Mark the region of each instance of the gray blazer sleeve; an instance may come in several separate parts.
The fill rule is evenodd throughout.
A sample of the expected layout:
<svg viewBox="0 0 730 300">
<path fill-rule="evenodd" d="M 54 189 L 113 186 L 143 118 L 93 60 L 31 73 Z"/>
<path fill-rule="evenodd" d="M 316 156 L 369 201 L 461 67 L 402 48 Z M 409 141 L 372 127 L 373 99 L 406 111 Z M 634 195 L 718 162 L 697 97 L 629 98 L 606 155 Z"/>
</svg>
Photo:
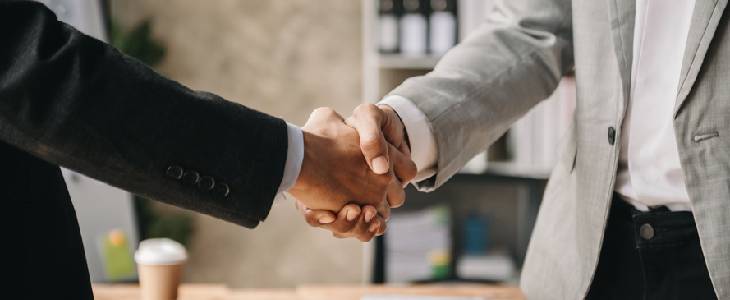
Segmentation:
<svg viewBox="0 0 730 300">
<path fill-rule="evenodd" d="M 431 124 L 438 150 L 437 171 L 436 175 L 418 184 L 422 190 L 430 190 L 441 185 L 460 169 L 470 159 L 504 134 L 511 125 L 531 108 L 551 94 L 557 86 L 562 75 L 572 69 L 573 63 L 571 21 L 571 2 L 567 0 L 514 0 L 498 5 L 483 24 L 463 42 L 448 52 L 440 61 L 432 72 L 424 76 L 411 78 L 392 91 L 389 95 L 400 95 L 410 100 L 424 112 Z"/>
</svg>

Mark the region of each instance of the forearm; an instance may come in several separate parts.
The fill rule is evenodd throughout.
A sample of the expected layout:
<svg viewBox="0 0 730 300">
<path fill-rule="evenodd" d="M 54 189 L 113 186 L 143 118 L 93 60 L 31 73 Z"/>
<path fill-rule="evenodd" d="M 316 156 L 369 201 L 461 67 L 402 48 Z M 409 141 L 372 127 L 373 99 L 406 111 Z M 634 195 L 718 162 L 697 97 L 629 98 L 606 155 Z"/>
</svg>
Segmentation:
<svg viewBox="0 0 730 300">
<path fill-rule="evenodd" d="M 556 0 L 549 1 L 525 0 L 505 2 L 502 8 L 491 14 L 486 22 L 462 43 L 447 53 L 432 72 L 424 76 L 409 79 L 389 94 L 410 99 L 425 114 L 431 125 L 438 149 L 437 174 L 427 185 L 433 187 L 441 185 L 475 155 L 485 149 L 507 130 L 513 122 L 523 115 L 532 107 L 550 95 L 556 87 L 562 75 L 572 69 L 572 59 L 570 1 Z"/>
<path fill-rule="evenodd" d="M 177 83 L 164 78 L 142 64 L 119 53 L 110 46 L 80 33 L 65 24 L 58 22 L 50 11 L 36 3 L 1 3 L 0 14 L 0 96 L 0 139 L 39 157 L 141 195 L 202 212 L 250 227 L 255 225 L 267 215 L 280 183 L 286 158 L 287 130 L 283 121 L 230 102 L 211 94 L 192 91 Z M 169 166 L 179 166 L 189 173 L 188 179 L 199 179 L 186 182 L 167 172 Z M 213 179 L 214 185 L 199 184 L 202 177 Z"/>
</svg>

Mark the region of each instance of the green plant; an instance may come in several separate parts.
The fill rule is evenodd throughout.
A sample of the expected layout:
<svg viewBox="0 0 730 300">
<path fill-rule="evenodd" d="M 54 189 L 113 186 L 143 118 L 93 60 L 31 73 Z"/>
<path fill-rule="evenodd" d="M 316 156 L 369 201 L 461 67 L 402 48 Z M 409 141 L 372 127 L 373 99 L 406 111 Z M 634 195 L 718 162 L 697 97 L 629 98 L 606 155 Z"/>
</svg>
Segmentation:
<svg viewBox="0 0 730 300">
<path fill-rule="evenodd" d="M 194 220 L 189 214 L 166 211 L 160 211 L 153 208 L 153 201 L 139 196 L 135 196 L 134 206 L 137 219 L 138 230 L 140 234 L 140 239 L 144 239 L 162 237 L 170 238 L 186 246 L 187 246 L 194 231 Z"/>
<path fill-rule="evenodd" d="M 187 245 L 193 232 L 193 220 L 189 215 L 168 213 L 166 214 L 158 214 L 148 225 L 147 231 L 148 238 L 165 237 L 175 240 L 184 245 Z"/>
<path fill-rule="evenodd" d="M 150 19 L 146 19 L 141 22 L 128 31 L 124 31 L 117 22 L 112 21 L 110 28 L 110 43 L 122 52 L 141 61 L 150 66 L 154 66 L 160 63 L 165 56 L 166 50 L 163 45 L 152 37 L 152 23 Z"/>
</svg>

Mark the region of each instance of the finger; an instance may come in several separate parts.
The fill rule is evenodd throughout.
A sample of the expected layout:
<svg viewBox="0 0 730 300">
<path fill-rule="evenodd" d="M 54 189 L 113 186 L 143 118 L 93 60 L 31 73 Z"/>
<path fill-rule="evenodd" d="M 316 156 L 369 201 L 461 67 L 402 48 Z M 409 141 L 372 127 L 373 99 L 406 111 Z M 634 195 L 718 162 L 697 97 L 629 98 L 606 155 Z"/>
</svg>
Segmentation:
<svg viewBox="0 0 730 300">
<path fill-rule="evenodd" d="M 370 231 L 373 232 L 375 236 L 379 236 L 385 233 L 385 232 L 387 228 L 387 223 L 383 218 L 379 217 L 376 218 L 376 219 L 371 222 L 378 224 L 377 225 L 377 227 L 375 227 L 371 226 Z"/>
<path fill-rule="evenodd" d="M 377 231 L 376 236 L 380 236 L 384 234 L 386 232 L 387 228 L 387 222 L 381 218 L 378 219 L 380 224 L 378 232 Z"/>
<path fill-rule="evenodd" d="M 385 138 L 389 143 L 393 145 L 397 148 L 404 144 L 405 138 L 405 128 L 400 118 L 394 110 L 390 106 L 386 105 L 378 105 L 378 108 L 380 108 L 384 115 L 384 119 L 383 123 L 381 127 Z"/>
<path fill-rule="evenodd" d="M 391 208 L 397 208 L 403 205 L 404 201 L 405 203 L 406 196 L 405 192 L 400 182 L 395 177 L 390 183 L 387 188 L 387 197 L 388 203 Z"/>
<path fill-rule="evenodd" d="M 382 217 L 378 216 L 376 218 L 372 220 L 372 221 L 368 227 L 368 238 L 371 239 L 376 236 L 380 236 L 384 234 L 387 228 L 387 223 Z"/>
<path fill-rule="evenodd" d="M 376 209 L 378 213 L 383 219 L 387 221 L 390 217 L 390 208 L 388 202 L 389 201 L 382 201 L 378 206 L 377 204 Z"/>
<path fill-rule="evenodd" d="M 390 160 L 392 164 L 392 168 L 394 173 L 398 180 L 404 183 L 407 183 L 414 179 L 417 173 L 417 168 L 414 162 L 411 160 L 410 153 L 408 155 L 398 150 L 392 146 L 388 146 L 390 147 L 389 154 Z"/>
<path fill-rule="evenodd" d="M 348 219 L 348 215 L 353 215 L 352 211 L 356 210 L 359 216 L 360 208 L 357 204 L 348 204 L 343 207 L 338 213 L 335 221 L 328 225 L 322 227 L 335 233 L 343 234 L 350 233 L 357 224 L 357 216 L 355 219 L 351 220 Z"/>
<path fill-rule="evenodd" d="M 376 174 L 383 174 L 387 173 L 389 169 L 388 150 L 388 143 L 383 135 L 382 128 L 384 124 L 384 116 L 381 110 L 376 106 L 372 104 L 362 104 L 355 109 L 352 116 L 346 120 L 347 124 L 355 128 L 358 132 L 360 139 L 360 146 L 367 163 Z"/>
<path fill-rule="evenodd" d="M 327 107 L 321 107 L 314 110 L 311 114 L 308 122 L 315 121 L 324 121 L 331 120 L 344 121 L 343 117 L 337 113 L 334 109 Z"/>
<path fill-rule="evenodd" d="M 335 222 L 336 218 L 335 214 L 333 212 L 325 210 L 314 210 L 306 209 L 302 212 L 304 212 L 305 221 L 312 227 L 322 227 L 331 223 Z"/>
<path fill-rule="evenodd" d="M 371 205 L 365 205 L 362 209 L 365 222 L 368 223 L 369 223 L 374 219 L 372 218 L 376 217 L 378 213 L 375 207 Z"/>
<path fill-rule="evenodd" d="M 346 219 L 349 221 L 353 221 L 357 220 L 360 216 L 361 212 L 361 210 L 360 206 L 353 204 L 349 205 L 346 205 L 347 209 L 346 215 Z"/>
<path fill-rule="evenodd" d="M 374 236 L 376 232 L 377 231 L 371 231 L 370 229 L 373 224 L 365 222 L 364 217 L 365 216 L 361 216 L 361 217 L 358 221 L 357 225 L 353 231 L 353 235 L 359 240 L 362 242 L 367 242 L 371 240 Z"/>
<path fill-rule="evenodd" d="M 359 217 L 357 224 L 351 231 L 347 232 L 333 232 L 333 236 L 339 238 L 346 238 L 353 237 L 363 242 L 369 242 L 372 238 L 385 232 L 386 224 L 384 220 L 379 216 L 375 217 L 371 222 L 366 222 L 364 214 Z M 362 209 L 365 211 L 365 208 Z"/>
<path fill-rule="evenodd" d="M 398 149 L 403 155 L 407 157 L 411 157 L 411 150 L 408 144 L 406 143 L 402 143 L 398 148 Z"/>
<path fill-rule="evenodd" d="M 402 183 L 404 188 L 409 184 L 409 182 L 413 180 L 418 173 L 417 166 L 413 160 L 412 162 L 412 157 L 410 148 L 408 144 L 406 143 L 402 143 L 398 150 L 413 163 L 413 169 L 411 169 L 415 171 L 412 175 L 414 176 L 408 180 L 407 181 L 408 174 L 401 174 L 405 178 L 400 178 L 401 182 Z M 398 170 L 402 167 L 397 167 Z"/>
</svg>

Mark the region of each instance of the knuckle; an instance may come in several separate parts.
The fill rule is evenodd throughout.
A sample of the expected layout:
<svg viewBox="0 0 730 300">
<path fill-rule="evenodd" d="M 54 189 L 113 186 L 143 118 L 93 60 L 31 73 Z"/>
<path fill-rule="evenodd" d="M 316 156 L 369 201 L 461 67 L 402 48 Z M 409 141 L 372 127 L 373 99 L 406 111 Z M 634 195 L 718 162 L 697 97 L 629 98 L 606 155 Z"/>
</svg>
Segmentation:
<svg viewBox="0 0 730 300">
<path fill-rule="evenodd" d="M 371 103 L 364 103 L 359 105 L 355 108 L 354 113 L 356 115 L 360 115 L 362 116 L 372 114 L 378 109 L 377 106 Z"/>
<path fill-rule="evenodd" d="M 334 114 L 335 113 L 334 109 L 333 109 L 329 107 L 318 107 L 320 108 L 316 108 L 313 112 L 313 114 L 325 116 L 330 116 Z"/>
</svg>

